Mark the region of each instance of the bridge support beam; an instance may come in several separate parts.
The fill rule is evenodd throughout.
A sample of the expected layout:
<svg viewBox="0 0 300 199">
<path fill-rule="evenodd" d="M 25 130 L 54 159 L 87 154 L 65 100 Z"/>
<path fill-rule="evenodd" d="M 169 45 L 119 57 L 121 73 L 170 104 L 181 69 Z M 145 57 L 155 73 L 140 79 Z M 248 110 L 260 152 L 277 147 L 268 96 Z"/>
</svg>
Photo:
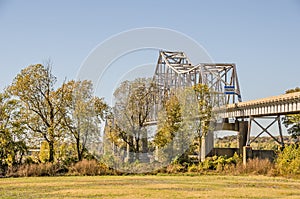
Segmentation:
<svg viewBox="0 0 300 199">
<path fill-rule="evenodd" d="M 211 131 L 209 131 L 206 136 L 203 136 L 205 137 L 201 139 L 201 154 L 200 152 L 201 158 L 201 162 L 203 162 L 208 154 L 211 152 L 214 146 L 214 133 Z"/>
<path fill-rule="evenodd" d="M 253 157 L 253 152 L 251 147 L 249 146 L 244 146 L 243 149 L 242 158 L 243 156 L 243 164 L 246 165 L 248 160 L 248 159 L 252 159 Z"/>
<path fill-rule="evenodd" d="M 265 127 L 254 118 L 255 117 L 250 116 L 248 124 L 248 128 L 247 141 L 246 145 L 248 146 L 264 133 L 268 134 L 269 136 L 273 138 L 274 142 L 275 141 L 283 147 L 284 145 L 283 134 L 282 136 L 281 120 L 280 115 L 279 115 L 275 117 L 259 117 L 260 119 L 264 119 L 271 120 L 271 123 Z M 251 129 L 252 123 L 256 124 L 261 130 L 262 131 L 258 134 L 251 140 Z M 274 136 L 269 130 L 270 127 L 276 124 L 277 122 L 278 128 L 279 139 Z"/>
<path fill-rule="evenodd" d="M 246 121 L 240 121 L 236 120 L 236 123 L 238 127 L 237 130 L 238 130 L 238 134 L 237 138 L 238 142 L 239 154 L 242 154 L 243 152 L 243 148 L 246 144 L 247 140 L 248 126 L 248 122 Z"/>
</svg>

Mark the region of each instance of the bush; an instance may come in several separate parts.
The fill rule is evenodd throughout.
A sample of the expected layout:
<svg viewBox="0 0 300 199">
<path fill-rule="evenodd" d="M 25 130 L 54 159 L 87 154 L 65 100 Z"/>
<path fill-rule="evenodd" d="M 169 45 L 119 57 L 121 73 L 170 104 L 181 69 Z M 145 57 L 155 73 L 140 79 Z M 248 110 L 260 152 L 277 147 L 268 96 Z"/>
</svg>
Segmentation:
<svg viewBox="0 0 300 199">
<path fill-rule="evenodd" d="M 210 157 L 205 159 L 205 161 L 200 163 L 199 166 L 200 167 L 199 170 L 215 170 L 219 172 L 221 172 L 225 169 L 228 169 L 229 167 L 233 167 L 238 163 L 242 161 L 240 157 L 235 153 L 233 157 L 228 158 L 227 156 L 216 156 Z"/>
<path fill-rule="evenodd" d="M 189 172 L 197 172 L 214 171 L 214 172 L 230 174 L 234 175 L 247 174 L 268 175 L 272 174 L 273 176 L 274 170 L 274 164 L 269 161 L 270 160 L 264 159 L 252 159 L 248 160 L 247 164 L 243 166 L 242 159 L 236 154 L 232 157 L 228 158 L 225 156 L 215 156 L 207 158 L 197 166 L 194 164 L 190 165 L 188 169 Z"/>
<path fill-rule="evenodd" d="M 197 165 L 193 164 L 188 167 L 188 172 L 195 173 L 195 172 L 199 172 L 199 167 Z"/>
<path fill-rule="evenodd" d="M 284 175 L 299 175 L 300 173 L 300 149 L 299 145 L 293 144 L 284 148 L 284 150 L 278 154 L 278 157 L 276 161 L 276 170 L 279 174 Z"/>
<path fill-rule="evenodd" d="M 246 165 L 247 166 L 240 164 L 238 167 L 237 171 L 240 171 L 240 175 L 241 173 L 248 174 L 253 174 L 266 175 L 270 174 L 273 170 L 274 166 L 273 162 L 272 164 L 268 159 L 260 159 L 257 158 L 253 159 L 249 159 Z"/>
<path fill-rule="evenodd" d="M 215 172 L 224 174 L 239 175 L 249 174 L 260 175 L 282 175 L 291 176 L 300 174 L 300 147 L 296 145 L 292 145 L 286 147 L 278 156 L 275 164 L 266 159 L 249 159 L 246 165 L 243 165 L 241 158 L 236 154 L 232 157 L 228 158 L 225 156 L 215 156 L 207 158 L 205 161 L 198 164 L 192 164 L 188 165 L 185 161 L 181 165 L 177 159 L 166 167 L 162 167 L 158 161 L 156 165 L 136 162 L 127 166 L 130 172 L 134 171 L 138 173 L 144 173 L 144 171 L 148 171 L 152 168 L 161 168 L 147 174 L 160 174 L 162 173 L 175 174 L 187 172 L 192 173 L 198 173 L 205 174 L 203 173 Z M 68 174 L 69 175 L 84 175 L 88 176 L 103 175 L 111 175 L 122 174 L 109 168 L 106 164 L 93 160 L 89 160 L 85 159 L 76 163 L 64 162 L 56 163 L 42 163 L 38 164 L 30 159 L 27 160 L 25 164 L 13 167 L 7 167 L 3 173 L 8 177 L 19 177 L 42 176 L 52 176 Z"/>
<path fill-rule="evenodd" d="M 82 175 L 89 176 L 102 175 L 106 174 L 110 174 L 112 173 L 106 165 L 102 163 L 99 163 L 95 160 L 87 160 L 85 159 L 81 161 L 74 164 L 70 169 L 70 170 L 69 174 Z"/>
<path fill-rule="evenodd" d="M 81 161 L 73 164 L 68 167 L 67 165 L 59 163 L 45 163 L 35 164 L 37 163 L 29 164 L 25 164 L 21 165 L 18 167 L 12 167 L 8 168 L 8 170 L 6 174 L 7 177 L 20 177 L 43 176 L 53 176 L 69 174 L 70 175 L 89 175 L 87 176 L 96 175 L 110 175 L 115 174 L 115 172 L 109 169 L 104 163 L 100 163 L 95 160 L 83 160 Z"/>
<path fill-rule="evenodd" d="M 172 163 L 167 166 L 166 171 L 166 172 L 171 174 L 175 174 L 179 173 L 184 172 L 185 168 L 184 170 L 184 166 L 176 162 L 174 163 Z"/>
<path fill-rule="evenodd" d="M 55 163 L 51 163 L 47 162 L 49 163 L 33 164 L 24 164 L 22 165 L 17 168 L 10 168 L 9 172 L 8 170 L 7 176 L 16 177 L 22 177 L 41 176 L 53 176 L 66 173 L 68 170 L 65 166 Z"/>
</svg>

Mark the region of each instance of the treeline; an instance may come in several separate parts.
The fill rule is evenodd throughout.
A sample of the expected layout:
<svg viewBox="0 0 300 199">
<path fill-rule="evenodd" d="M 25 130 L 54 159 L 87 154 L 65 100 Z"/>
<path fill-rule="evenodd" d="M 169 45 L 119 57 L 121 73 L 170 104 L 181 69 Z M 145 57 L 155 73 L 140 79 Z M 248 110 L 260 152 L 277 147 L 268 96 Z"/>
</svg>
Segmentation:
<svg viewBox="0 0 300 199">
<path fill-rule="evenodd" d="M 159 92 L 158 85 L 148 79 L 143 78 L 132 81 L 126 81 L 121 83 L 114 93 L 116 101 L 114 107 L 110 108 L 102 98 L 93 96 L 93 84 L 87 80 L 76 81 L 72 80 L 63 82 L 61 86 L 56 84 L 57 79 L 52 73 L 50 64 L 46 65 L 37 64 L 28 66 L 19 73 L 8 87 L 0 95 L 0 166 L 2 173 L 23 163 L 27 164 L 52 163 L 69 167 L 73 163 L 79 162 L 83 159 L 95 159 L 94 151 L 101 153 L 101 159 L 106 163 L 113 163 L 107 167 L 112 167 L 119 163 L 132 164 L 140 163 L 161 162 L 168 163 L 182 155 L 187 155 L 190 150 L 200 152 L 200 139 L 207 134 L 208 130 L 207 126 L 211 118 L 211 107 L 208 86 L 199 84 L 179 92 L 167 90 L 160 94 L 165 95 L 165 98 L 157 99 L 153 97 Z M 161 104 L 161 109 L 158 115 L 158 128 L 155 132 L 145 124 L 153 114 L 152 110 L 158 99 Z M 190 122 L 194 115 L 198 115 L 202 122 L 200 123 Z M 106 122 L 104 136 L 100 137 L 102 121 Z M 195 139 L 199 139 L 198 146 L 189 146 Z M 88 150 L 93 146 L 93 150 Z"/>
<path fill-rule="evenodd" d="M 100 125 L 109 111 L 108 105 L 101 98 L 93 96 L 93 85 L 89 80 L 77 81 L 73 80 L 65 82 L 59 86 L 56 85 L 57 78 L 52 74 L 51 65 L 44 66 L 39 64 L 29 66 L 21 71 L 15 78 L 11 84 L 0 95 L 0 168 L 2 173 L 9 167 L 20 164 L 23 162 L 50 162 L 61 161 L 69 159 L 80 161 L 83 157 L 89 155 L 86 144 L 91 140 L 99 140 Z M 41 150 L 40 158 L 36 160 L 24 160 L 24 156 L 32 149 L 36 149 Z"/>
<path fill-rule="evenodd" d="M 114 107 L 110 108 L 104 101 L 104 99 L 93 95 L 93 86 L 90 80 L 70 80 L 57 85 L 57 79 L 52 73 L 50 64 L 45 65 L 35 64 L 23 69 L 0 95 L 0 175 L 15 176 L 64 175 L 89 175 L 118 174 L 118 170 L 124 173 L 136 172 L 165 173 L 190 172 L 202 173 L 208 171 L 220 171 L 225 172 L 235 168 L 242 168 L 240 158 L 216 157 L 200 162 L 202 140 L 212 130 L 210 124 L 215 119 L 212 110 L 215 97 L 206 85 L 200 84 L 187 88 L 175 90 L 162 89 L 154 82 L 149 79 L 142 78 L 131 81 L 123 81 L 114 93 L 115 101 Z M 296 144 L 293 148 L 287 147 L 284 152 L 278 154 L 277 162 L 268 164 L 281 174 L 290 173 L 299 175 L 300 167 L 299 161 L 300 157 L 299 148 Z M 289 128 L 288 132 L 294 137 L 299 137 L 299 115 L 287 115 L 284 120 L 284 124 Z M 234 138 L 228 137 L 216 143 L 221 147 L 232 147 L 227 143 L 235 143 Z M 156 113 L 157 129 L 153 128 L 147 124 Z M 198 163 L 194 163 L 188 158 L 191 154 L 197 157 Z M 155 114 L 153 108 L 157 104 L 161 105 Z M 104 135 L 101 135 L 101 127 L 105 121 Z M 288 92 L 298 92 L 297 88 Z M 261 140 L 268 144 L 269 140 Z M 272 150 L 274 145 L 270 145 Z"/>
</svg>

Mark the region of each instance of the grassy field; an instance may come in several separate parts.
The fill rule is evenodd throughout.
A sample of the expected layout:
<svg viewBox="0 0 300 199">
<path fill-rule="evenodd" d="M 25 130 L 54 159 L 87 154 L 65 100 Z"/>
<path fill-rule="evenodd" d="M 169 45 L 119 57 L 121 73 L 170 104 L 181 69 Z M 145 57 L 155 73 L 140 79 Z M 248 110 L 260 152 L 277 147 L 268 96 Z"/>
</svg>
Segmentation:
<svg viewBox="0 0 300 199">
<path fill-rule="evenodd" d="M 0 179 L 0 198 L 300 198 L 300 180 L 259 176 L 222 176 L 205 175 L 201 176 L 107 176 L 85 177 L 41 177 L 19 178 L 8 178 Z"/>
</svg>

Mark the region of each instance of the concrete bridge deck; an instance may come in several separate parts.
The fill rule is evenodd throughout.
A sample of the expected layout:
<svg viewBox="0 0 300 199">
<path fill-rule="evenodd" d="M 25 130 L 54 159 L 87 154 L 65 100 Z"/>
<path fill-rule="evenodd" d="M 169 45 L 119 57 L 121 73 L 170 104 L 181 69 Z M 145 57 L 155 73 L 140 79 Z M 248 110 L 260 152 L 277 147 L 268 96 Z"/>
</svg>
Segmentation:
<svg viewBox="0 0 300 199">
<path fill-rule="evenodd" d="M 296 113 L 300 113 L 300 92 L 294 92 L 296 93 L 282 94 L 284 95 L 275 96 L 264 98 L 253 100 L 231 104 L 226 105 L 219 108 L 216 108 L 212 111 L 219 113 L 219 117 L 224 118 L 247 118 L 251 116 L 258 117 L 262 116 L 283 115 Z"/>
</svg>

